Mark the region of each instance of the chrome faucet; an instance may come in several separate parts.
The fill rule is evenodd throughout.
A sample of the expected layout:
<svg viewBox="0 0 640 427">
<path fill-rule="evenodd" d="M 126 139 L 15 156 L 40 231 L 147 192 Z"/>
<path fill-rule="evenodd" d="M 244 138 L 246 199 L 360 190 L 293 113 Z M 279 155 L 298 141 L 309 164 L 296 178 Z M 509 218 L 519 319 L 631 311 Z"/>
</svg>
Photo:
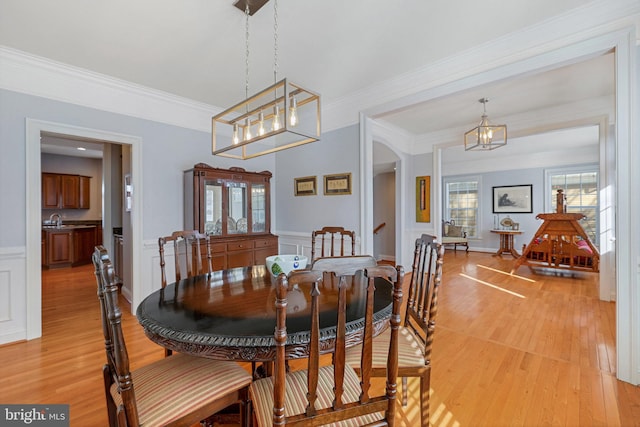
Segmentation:
<svg viewBox="0 0 640 427">
<path fill-rule="evenodd" d="M 54 213 L 50 215 L 49 221 L 52 225 L 54 217 L 56 217 L 56 226 L 57 228 L 61 228 L 62 224 L 62 219 L 60 214 L 58 213 Z"/>
</svg>

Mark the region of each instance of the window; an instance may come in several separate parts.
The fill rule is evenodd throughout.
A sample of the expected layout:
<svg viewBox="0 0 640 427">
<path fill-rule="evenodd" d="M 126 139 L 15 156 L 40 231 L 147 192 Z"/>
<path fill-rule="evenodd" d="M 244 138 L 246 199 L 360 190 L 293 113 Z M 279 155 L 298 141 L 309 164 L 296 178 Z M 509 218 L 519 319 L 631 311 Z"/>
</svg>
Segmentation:
<svg viewBox="0 0 640 427">
<path fill-rule="evenodd" d="M 444 182 L 444 220 L 454 220 L 456 225 L 462 225 L 469 238 L 473 238 L 478 237 L 479 232 L 478 228 L 479 220 L 478 214 L 479 202 L 479 178 L 467 178 L 457 179 L 446 178 Z"/>
<path fill-rule="evenodd" d="M 557 203 L 556 198 L 558 188 L 564 190 L 566 201 L 565 205 L 567 213 L 582 213 L 587 217 L 579 222 L 593 243 L 598 247 L 599 227 L 599 211 L 598 170 L 596 165 L 583 167 L 559 170 L 550 170 L 546 171 L 548 196 L 545 205 L 548 206 L 547 212 L 556 212 Z"/>
</svg>

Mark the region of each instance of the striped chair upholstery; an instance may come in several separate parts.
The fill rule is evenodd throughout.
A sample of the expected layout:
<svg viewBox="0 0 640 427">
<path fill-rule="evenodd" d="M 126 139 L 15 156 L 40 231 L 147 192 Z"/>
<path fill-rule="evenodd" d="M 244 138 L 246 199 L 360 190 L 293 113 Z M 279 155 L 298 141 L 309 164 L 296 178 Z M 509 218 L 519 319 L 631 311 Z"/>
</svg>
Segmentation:
<svg viewBox="0 0 640 427">
<path fill-rule="evenodd" d="M 412 272 L 403 324 L 399 329 L 398 362 L 398 376 L 402 377 L 403 393 L 403 405 L 407 405 L 407 377 L 420 377 L 420 389 L 421 425 L 425 427 L 429 426 L 429 405 L 431 354 L 437 310 L 438 292 L 441 281 L 444 249 L 441 244 L 435 241 L 435 237 L 423 234 L 415 243 L 414 258 Z M 386 360 L 385 350 L 388 346 L 390 333 L 386 332 L 373 339 L 373 376 L 384 376 Z M 361 347 L 353 347 L 347 350 L 346 363 L 353 367 L 358 373 L 361 360 Z"/>
<path fill-rule="evenodd" d="M 422 344 L 418 341 L 409 329 L 401 326 L 398 335 L 398 363 L 399 369 L 404 367 L 425 366 L 425 359 L 422 348 Z M 387 357 L 388 344 L 390 340 L 390 330 L 388 329 L 375 338 L 373 349 L 373 366 L 385 366 Z M 346 363 L 351 366 L 358 366 L 361 358 L 361 346 L 357 346 L 349 349 L 346 356 Z"/>
<path fill-rule="evenodd" d="M 306 371 L 294 371 L 286 376 L 285 391 L 285 418 L 305 413 L 307 404 L 306 397 L 308 391 Z M 258 427 L 272 426 L 274 384 L 273 377 L 268 377 L 254 382 L 250 388 L 257 423 Z M 315 405 L 316 409 L 323 409 L 330 408 L 334 400 L 333 379 L 333 365 L 320 368 L 319 373 L 318 399 Z M 343 397 L 345 403 L 357 402 L 360 394 L 360 379 L 353 369 L 345 367 L 344 384 L 345 393 Z M 334 427 L 359 427 L 375 421 L 383 417 L 382 413 L 376 414 L 367 414 L 327 425 Z"/>
<path fill-rule="evenodd" d="M 97 246 L 93 255 L 102 319 L 107 361 L 103 368 L 103 375 L 109 421 L 110 426 L 142 426 L 192 425 L 237 402 L 241 402 L 241 425 L 249 426 L 248 405 L 248 387 L 253 379 L 250 373 L 234 362 L 219 361 L 180 354 L 176 354 L 157 361 L 131 372 L 121 324 L 121 313 L 118 302 L 118 289 L 114 279 L 113 267 L 103 246 Z"/>
<path fill-rule="evenodd" d="M 249 385 L 251 377 L 245 369 L 233 362 L 222 362 L 177 353 L 177 354 L 131 372 L 132 381 L 135 386 L 136 405 L 140 424 L 146 427 L 163 426 L 182 419 L 192 413 Z M 124 404 L 118 389 L 118 384 L 114 383 L 109 390 L 117 408 Z"/>
<path fill-rule="evenodd" d="M 398 331 L 399 327 L 403 272 L 402 267 L 376 266 L 359 271 L 350 277 L 353 281 L 348 285 L 347 275 L 338 276 L 335 272 L 308 270 L 292 271 L 287 278 L 283 273 L 276 280 L 276 357 L 273 376 L 255 381 L 250 387 L 249 391 L 257 425 L 261 427 L 294 423 L 301 425 L 326 425 L 338 427 L 359 427 L 365 425 L 394 425 L 396 392 Z M 380 393 L 372 392 L 370 370 L 372 359 L 371 345 L 373 338 L 373 310 L 376 280 L 386 280 L 393 285 L 393 304 L 386 355 L 386 388 Z M 287 304 L 287 293 L 290 287 L 303 290 L 309 303 L 308 314 L 311 327 L 308 348 L 307 369 L 287 372 L 285 359 Z M 365 302 L 363 340 L 368 351 L 363 358 L 364 374 L 360 379 L 354 369 L 345 364 L 346 342 L 345 338 L 347 293 L 351 286 L 362 286 Z M 319 304 L 322 290 L 330 287 L 338 290 L 338 299 L 334 301 L 336 314 L 335 331 L 335 343 L 332 352 L 331 365 L 319 367 L 320 347 Z"/>
</svg>

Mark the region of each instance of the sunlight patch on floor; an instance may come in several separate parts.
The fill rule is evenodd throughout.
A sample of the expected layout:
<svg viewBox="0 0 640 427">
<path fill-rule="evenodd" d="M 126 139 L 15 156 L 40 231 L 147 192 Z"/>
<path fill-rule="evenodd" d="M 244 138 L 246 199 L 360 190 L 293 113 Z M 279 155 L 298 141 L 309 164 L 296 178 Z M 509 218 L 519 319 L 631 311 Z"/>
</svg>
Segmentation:
<svg viewBox="0 0 640 427">
<path fill-rule="evenodd" d="M 430 425 L 441 427 L 459 427 L 460 423 L 454 419 L 452 412 L 448 410 L 445 404 L 441 403 L 433 412 L 430 418 Z"/>
<path fill-rule="evenodd" d="M 476 264 L 477 267 L 489 270 L 495 272 L 510 276 L 519 279 L 533 283 L 537 282 L 536 281 L 536 280 L 529 278 L 521 276 L 516 275 L 511 273 L 500 270 L 490 267 L 479 264 Z"/>
<path fill-rule="evenodd" d="M 466 278 L 475 282 L 492 288 L 512 295 L 523 299 L 527 298 L 524 295 L 508 290 L 492 284 L 467 275 L 461 273 L 460 275 L 465 278 Z"/>
</svg>

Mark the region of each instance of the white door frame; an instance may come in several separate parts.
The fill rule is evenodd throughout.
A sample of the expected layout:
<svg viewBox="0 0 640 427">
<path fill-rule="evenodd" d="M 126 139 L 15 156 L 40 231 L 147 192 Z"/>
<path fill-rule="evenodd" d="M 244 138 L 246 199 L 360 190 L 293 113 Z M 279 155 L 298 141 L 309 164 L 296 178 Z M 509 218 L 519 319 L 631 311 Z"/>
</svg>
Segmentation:
<svg viewBox="0 0 640 427">
<path fill-rule="evenodd" d="M 558 64 L 577 62 L 584 58 L 615 50 L 616 162 L 616 179 L 615 198 L 617 202 L 615 239 L 616 249 L 616 329 L 617 378 L 635 385 L 640 384 L 640 274 L 638 268 L 640 253 L 636 240 L 640 230 L 637 219 L 640 215 L 640 199 L 636 194 L 640 180 L 640 152 L 638 140 L 638 124 L 631 120 L 639 111 L 637 91 L 635 29 L 629 27 L 598 36 L 490 70 L 481 74 L 470 76 L 423 91 L 417 96 L 405 100 L 406 106 L 460 91 L 524 74 L 552 68 Z M 371 123 L 374 116 L 384 113 L 384 106 L 378 106 L 360 114 L 361 164 L 362 185 L 361 205 L 365 211 L 361 216 L 361 227 L 363 238 L 373 231 L 372 217 L 365 210 L 371 205 L 372 189 L 366 179 L 371 177 L 372 161 L 372 142 L 376 137 L 375 130 Z M 439 221 L 441 209 L 441 161 L 438 148 L 433 154 L 434 221 Z M 407 205 L 406 192 L 400 193 L 401 205 Z M 363 250 L 371 249 L 368 241 L 363 241 Z M 399 102 L 393 102 L 393 108 L 399 108 Z"/>
<path fill-rule="evenodd" d="M 80 137 L 114 143 L 130 145 L 132 149 L 132 175 L 135 182 L 136 190 L 133 195 L 133 203 L 137 208 L 132 213 L 132 278 L 134 301 L 140 301 L 141 273 L 140 263 L 142 251 L 142 138 L 101 130 L 26 118 L 26 186 L 27 190 L 26 209 L 26 340 L 38 338 L 42 336 L 42 290 L 41 257 L 41 149 L 40 139 L 42 132 Z"/>
</svg>

